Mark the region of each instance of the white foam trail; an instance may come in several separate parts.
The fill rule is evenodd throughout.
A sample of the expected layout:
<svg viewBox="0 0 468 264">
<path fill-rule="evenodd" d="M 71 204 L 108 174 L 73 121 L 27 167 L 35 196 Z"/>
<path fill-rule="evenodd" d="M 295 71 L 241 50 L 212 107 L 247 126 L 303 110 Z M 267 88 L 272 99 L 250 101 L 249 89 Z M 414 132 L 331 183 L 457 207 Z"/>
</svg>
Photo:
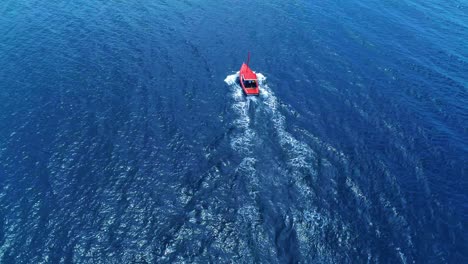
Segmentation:
<svg viewBox="0 0 468 264">
<path fill-rule="evenodd" d="M 243 94 L 242 88 L 237 84 L 238 72 L 235 74 L 229 75 L 225 78 L 225 82 L 230 86 L 231 92 L 231 96 L 234 102 L 232 108 L 237 115 L 237 118 L 233 121 L 237 128 L 241 130 L 240 134 L 233 137 L 231 141 L 231 147 L 235 150 L 240 152 L 244 154 L 251 154 L 252 147 L 254 138 L 256 137 L 256 133 L 250 127 L 251 119 L 248 112 L 249 107 L 251 102 L 256 100 L 255 98 L 249 97 L 245 97 Z"/>
<path fill-rule="evenodd" d="M 257 77 L 259 81 L 260 95 L 263 104 L 267 106 L 266 109 L 271 115 L 271 119 L 278 136 L 280 145 L 289 155 L 288 164 L 296 168 L 305 168 L 313 172 L 311 164 L 314 156 L 314 152 L 307 144 L 296 139 L 285 129 L 285 116 L 279 111 L 280 103 L 266 82 L 266 77 L 261 73 L 256 73 Z M 258 99 L 254 97 L 244 97 L 242 89 L 237 83 L 238 73 L 229 75 L 225 78 L 225 82 L 230 86 L 232 96 L 234 103 L 232 107 L 239 117 L 234 122 L 238 128 L 243 130 L 242 134 L 232 139 L 231 145 L 234 149 L 245 153 L 249 153 L 254 139 L 256 135 L 255 131 L 250 128 L 250 124 L 251 120 L 248 111 L 250 103 Z"/>
<path fill-rule="evenodd" d="M 267 116 L 269 120 L 261 120 L 265 122 L 272 121 L 274 132 L 277 136 L 277 143 L 286 155 L 289 168 L 283 175 L 292 177 L 299 196 L 304 200 L 314 200 L 313 189 L 303 180 L 304 173 L 308 173 L 315 179 L 317 174 L 314 161 L 318 158 L 311 146 L 317 146 L 331 154 L 334 160 L 348 167 L 349 159 L 345 153 L 317 137 L 305 129 L 300 129 L 300 134 L 312 140 L 302 141 L 294 137 L 291 133 L 287 131 L 285 110 L 293 114 L 295 110 L 284 106 L 266 82 L 266 77 L 261 73 L 256 73 L 259 81 L 260 94 L 258 98 L 244 96 L 241 87 L 237 83 L 238 73 L 226 77 L 225 82 L 230 85 L 231 93 L 234 103 L 232 107 L 235 111 L 237 117 L 234 123 L 236 127 L 242 129 L 242 133 L 231 139 L 231 145 L 233 149 L 247 152 L 251 155 L 246 155 L 237 169 L 240 174 L 246 176 L 249 195 L 254 201 L 261 184 L 261 173 L 256 172 L 255 167 L 257 160 L 252 155 L 251 151 L 259 132 L 251 128 L 251 117 L 248 110 L 250 102 L 257 100 L 256 110 L 261 112 L 263 116 Z M 310 249 L 307 245 L 314 244 L 322 257 L 323 262 L 335 262 L 333 258 L 327 257 L 333 254 L 326 246 L 329 234 L 325 230 L 342 230 L 336 233 L 336 237 L 341 247 L 351 249 L 353 245 L 350 238 L 354 228 L 348 223 L 338 218 L 334 218 L 332 212 L 323 212 L 311 206 L 303 210 L 291 209 L 292 216 L 300 246 L 302 251 L 306 252 Z M 412 247 L 413 241 L 408 228 L 403 228 L 409 225 L 403 215 L 398 211 L 396 206 L 392 205 L 383 194 L 380 200 L 383 207 L 388 208 L 394 219 L 400 223 L 402 233 L 406 235 L 406 243 L 401 246 Z M 346 185 L 352 192 L 357 200 L 361 201 L 365 208 L 369 208 L 370 202 L 365 192 L 351 177 L 346 177 Z M 259 213 L 256 205 L 246 205 L 239 211 L 240 223 L 249 223 L 254 222 Z M 398 248 L 402 262 L 406 261 L 405 256 Z M 329 166 L 333 166 L 323 157 L 319 157 L 327 162 Z"/>
<path fill-rule="evenodd" d="M 285 130 L 285 116 L 281 113 L 279 109 L 281 107 L 277 98 L 266 82 L 266 78 L 262 73 L 257 73 L 261 89 L 260 94 L 264 104 L 266 105 L 268 110 L 271 114 L 271 118 L 274 124 L 274 126 L 279 138 L 279 142 L 283 149 L 285 149 L 290 155 L 288 163 L 293 167 L 298 168 L 307 168 L 311 173 L 316 174 L 311 165 L 311 163 L 315 155 L 314 151 L 305 143 L 298 140 Z"/>
</svg>

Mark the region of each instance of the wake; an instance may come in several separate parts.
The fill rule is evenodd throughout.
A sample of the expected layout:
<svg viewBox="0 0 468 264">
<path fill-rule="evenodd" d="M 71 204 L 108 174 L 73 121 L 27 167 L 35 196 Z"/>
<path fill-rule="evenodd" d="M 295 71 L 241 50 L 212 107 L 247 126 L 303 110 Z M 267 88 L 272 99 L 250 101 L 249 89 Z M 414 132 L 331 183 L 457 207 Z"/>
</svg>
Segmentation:
<svg viewBox="0 0 468 264">
<path fill-rule="evenodd" d="M 231 107 L 236 114 L 236 118 L 233 123 L 240 132 L 233 137 L 231 141 L 231 146 L 234 150 L 239 152 L 245 155 L 252 154 L 252 149 L 254 140 L 257 136 L 255 132 L 251 127 L 251 118 L 249 114 L 249 108 L 251 103 L 257 99 L 253 97 L 245 97 L 243 93 L 242 89 L 239 84 L 237 84 L 238 73 L 230 75 L 228 75 L 224 81 L 229 85 L 230 89 L 230 93 L 233 103 Z"/>
<path fill-rule="evenodd" d="M 309 131 L 299 128 L 299 133 L 309 139 L 307 142 L 299 139 L 287 130 L 287 113 L 294 114 L 293 110 L 284 105 L 277 97 L 266 81 L 266 77 L 260 73 L 256 73 L 259 81 L 260 97 L 246 97 L 237 81 L 238 73 L 226 76 L 225 81 L 229 86 L 232 103 L 231 107 L 236 115 L 233 124 L 237 129 L 230 142 L 232 149 L 242 155 L 243 159 L 235 171 L 245 176 L 247 186 L 250 197 L 254 198 L 267 181 L 282 179 L 277 188 L 294 188 L 297 196 L 296 201 L 308 201 L 308 205 L 301 207 L 288 207 L 297 236 L 301 252 L 310 252 L 310 245 L 320 250 L 323 262 L 334 262 L 334 251 L 327 248 L 330 232 L 335 233 L 337 239 L 346 250 L 351 251 L 354 246 L 351 239 L 357 231 L 353 227 L 352 223 L 334 216 L 332 211 L 320 209 L 314 203 L 329 205 L 328 200 L 339 201 L 337 186 L 338 178 L 338 170 L 335 165 L 339 163 L 345 168 L 349 168 L 350 164 L 349 158 L 343 153 L 330 144 L 324 142 Z M 262 148 L 262 141 L 276 144 L 284 154 L 284 164 L 280 164 L 278 171 L 281 177 L 275 179 L 273 175 L 269 174 L 262 177 L 263 173 L 255 169 L 257 161 L 253 150 Z M 368 219 L 372 217 L 368 213 L 372 205 L 365 192 L 358 183 L 354 181 L 352 175 L 346 175 L 345 185 L 361 204 L 361 217 Z M 400 222 L 401 230 L 405 235 L 407 248 L 412 248 L 413 240 L 406 220 L 386 196 L 381 196 L 380 200 L 385 208 L 391 208 L 392 217 Z M 311 185 L 316 185 L 321 181 L 328 180 L 327 200 L 320 201 Z M 265 136 L 265 131 L 256 130 L 256 123 L 268 124 L 272 131 L 271 141 L 266 141 L 257 137 Z M 261 214 L 256 205 L 245 205 L 244 211 L 251 217 L 261 218 Z M 254 108 L 259 115 L 253 115 L 249 108 Z M 331 158 L 323 156 L 322 151 L 326 151 Z M 399 251 L 403 260 L 406 256 Z M 280 199 L 276 205 L 280 209 Z M 317 153 L 311 146 L 318 148 Z M 260 118 L 266 120 L 256 120 Z M 311 255 L 307 257 L 317 257 Z"/>
<path fill-rule="evenodd" d="M 315 155 L 314 151 L 305 143 L 298 140 L 286 130 L 285 117 L 280 110 L 281 104 L 271 89 L 266 82 L 266 77 L 261 73 L 256 73 L 259 83 L 260 93 L 259 97 L 244 96 L 242 89 L 237 82 L 238 73 L 226 76 L 225 82 L 229 85 L 233 103 L 232 108 L 235 112 L 237 117 L 233 122 L 236 127 L 243 132 L 232 138 L 231 145 L 234 151 L 238 151 L 242 154 L 251 154 L 254 145 L 254 141 L 258 134 L 255 130 L 251 128 L 252 119 L 249 114 L 250 105 L 253 103 L 259 108 L 258 110 L 266 113 L 270 120 L 273 124 L 274 129 L 277 136 L 278 144 L 288 156 L 288 164 L 294 168 L 305 168 L 311 173 L 316 174 L 311 165 Z"/>
</svg>

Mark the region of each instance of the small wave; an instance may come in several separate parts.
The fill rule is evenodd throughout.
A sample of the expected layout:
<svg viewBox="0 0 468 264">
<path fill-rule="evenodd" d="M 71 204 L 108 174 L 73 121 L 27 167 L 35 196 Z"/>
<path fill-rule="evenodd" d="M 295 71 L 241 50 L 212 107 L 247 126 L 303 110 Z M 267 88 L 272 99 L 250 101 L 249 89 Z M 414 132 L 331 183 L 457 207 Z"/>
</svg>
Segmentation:
<svg viewBox="0 0 468 264">
<path fill-rule="evenodd" d="M 235 85 L 237 84 L 237 80 L 239 72 L 238 72 L 234 74 L 232 74 L 227 76 L 224 81 L 229 85 L 231 85 L 229 86 Z"/>
</svg>

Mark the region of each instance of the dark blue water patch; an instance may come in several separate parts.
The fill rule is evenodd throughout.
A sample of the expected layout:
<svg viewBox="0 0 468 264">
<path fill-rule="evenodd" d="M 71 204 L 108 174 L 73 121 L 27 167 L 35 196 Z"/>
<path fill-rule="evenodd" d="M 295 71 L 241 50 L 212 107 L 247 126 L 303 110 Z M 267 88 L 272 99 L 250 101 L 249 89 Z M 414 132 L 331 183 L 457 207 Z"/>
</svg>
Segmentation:
<svg viewBox="0 0 468 264">
<path fill-rule="evenodd" d="M 346 262 L 399 263 L 466 263 L 466 219 L 467 95 L 467 28 L 466 5 L 460 1 L 312 3 L 280 2 L 214 2 L 168 1 L 132 3 L 8 1 L 0 5 L 0 64 L 0 201 L 0 259 L 5 263 L 101 263 L 208 262 L 329 263 Z M 247 99 L 232 80 L 248 50 L 252 52 L 251 68 L 262 74 L 261 96 Z M 244 28 L 240 22 L 247 16 L 249 25 Z"/>
</svg>

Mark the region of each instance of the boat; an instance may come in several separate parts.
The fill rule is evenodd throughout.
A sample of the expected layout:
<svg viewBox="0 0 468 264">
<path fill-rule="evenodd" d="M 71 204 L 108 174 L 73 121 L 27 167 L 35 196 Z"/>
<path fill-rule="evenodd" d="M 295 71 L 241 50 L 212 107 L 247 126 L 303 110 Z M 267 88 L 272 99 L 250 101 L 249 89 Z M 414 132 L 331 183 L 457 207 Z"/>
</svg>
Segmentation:
<svg viewBox="0 0 468 264">
<path fill-rule="evenodd" d="M 239 73 L 239 81 L 241 86 L 243 90 L 246 95 L 259 95 L 259 85 L 257 75 L 252 71 L 248 65 L 250 60 L 250 53 L 249 51 L 248 56 L 247 63 L 244 62 L 241 67 Z"/>
</svg>

